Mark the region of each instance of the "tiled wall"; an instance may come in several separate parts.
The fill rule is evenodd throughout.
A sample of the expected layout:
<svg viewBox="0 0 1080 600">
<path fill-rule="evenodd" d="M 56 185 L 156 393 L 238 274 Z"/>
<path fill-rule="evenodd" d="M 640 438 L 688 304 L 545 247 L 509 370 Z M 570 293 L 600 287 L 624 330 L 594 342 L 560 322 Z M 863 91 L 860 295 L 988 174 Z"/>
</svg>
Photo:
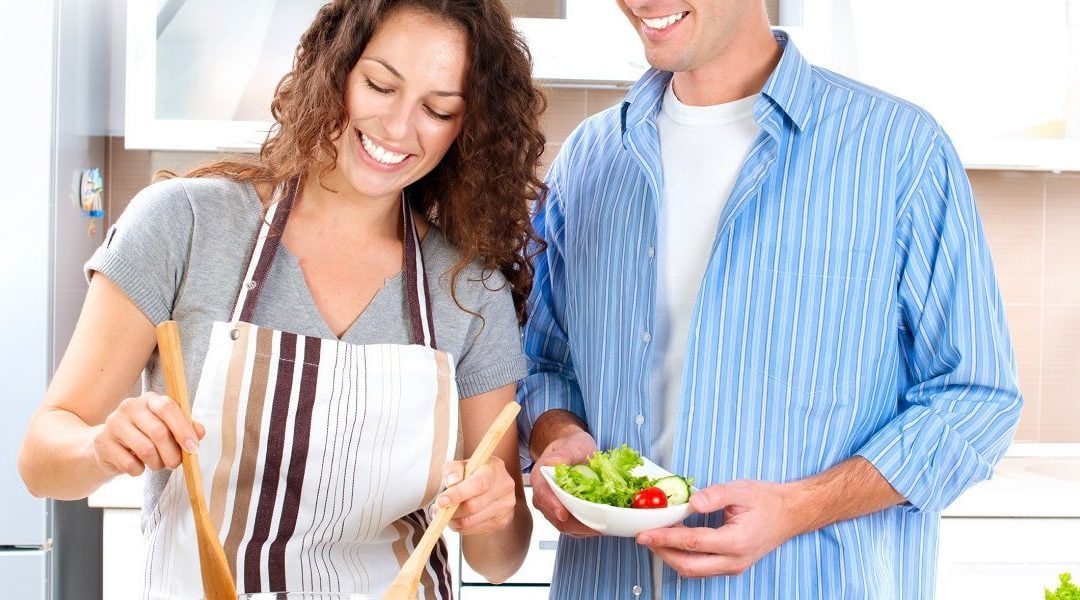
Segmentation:
<svg viewBox="0 0 1080 600">
<path fill-rule="evenodd" d="M 1006 308 L 1017 358 L 1020 381 L 1026 402 L 1017 437 L 1018 441 L 1061 442 L 1080 442 L 1080 251 L 1080 174 L 998 171 L 969 171 L 991 248 Z M 180 171 L 214 156 L 200 153 L 125 151 L 122 139 L 110 139 L 108 184 L 109 215 L 116 215 L 135 192 L 147 183 L 155 169 L 165 168 Z M 549 91 L 549 108 L 543 120 L 548 142 L 543 159 L 545 169 L 569 133 L 584 118 L 619 102 L 624 92 L 605 90 L 558 89 Z"/>
</svg>

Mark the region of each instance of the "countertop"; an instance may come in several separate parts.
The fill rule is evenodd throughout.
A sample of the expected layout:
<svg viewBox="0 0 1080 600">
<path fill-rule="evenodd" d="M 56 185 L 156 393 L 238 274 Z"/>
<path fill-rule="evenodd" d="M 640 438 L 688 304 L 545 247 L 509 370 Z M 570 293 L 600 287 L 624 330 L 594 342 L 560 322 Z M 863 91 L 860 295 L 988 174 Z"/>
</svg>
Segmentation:
<svg viewBox="0 0 1080 600">
<path fill-rule="evenodd" d="M 942 516 L 955 518 L 972 517 L 1039 517 L 1080 518 L 1080 444 L 1028 444 L 1018 443 L 1012 445 L 1006 455 L 998 464 L 993 478 L 975 485 L 964 493 L 944 512 Z M 90 506 L 108 508 L 142 508 L 142 477 L 120 476 L 103 486 L 89 498 Z"/>
</svg>

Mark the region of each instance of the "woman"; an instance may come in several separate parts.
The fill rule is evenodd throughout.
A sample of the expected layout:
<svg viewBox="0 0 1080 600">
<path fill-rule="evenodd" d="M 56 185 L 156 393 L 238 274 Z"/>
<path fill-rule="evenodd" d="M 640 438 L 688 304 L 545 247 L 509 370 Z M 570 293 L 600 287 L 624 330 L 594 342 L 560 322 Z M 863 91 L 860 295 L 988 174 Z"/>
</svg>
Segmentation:
<svg viewBox="0 0 1080 600">
<path fill-rule="evenodd" d="M 141 191 L 87 266 L 91 286 L 76 331 L 23 444 L 19 470 L 34 495 L 68 499 L 84 497 L 118 473 L 137 474 L 150 467 L 144 513 L 147 597 L 201 598 L 192 521 L 180 470 L 181 450 L 199 451 L 211 513 L 241 592 L 307 590 L 381 593 L 425 527 L 430 503 L 462 502 L 452 527 L 463 535 L 463 552 L 470 565 L 493 581 L 504 581 L 523 561 L 531 529 L 518 464 L 516 433 L 508 432 L 491 461 L 462 481 L 463 463 L 454 458 L 459 416 L 464 455 L 468 457 L 525 372 L 518 334 L 533 268 L 522 250 L 536 241 L 528 224 L 528 200 L 545 191 L 534 170 L 545 141 L 537 124 L 544 101 L 531 82 L 529 55 L 498 0 L 341 0 L 323 7 L 298 46 L 293 70 L 278 86 L 271 109 L 278 124 L 256 160 L 220 162 Z M 122 399 L 145 366 L 151 390 L 164 390 L 155 352 L 155 325 L 169 317 L 179 322 L 197 425 L 185 420 L 172 400 L 153 392 Z M 445 548 L 438 549 L 422 582 L 422 598 L 450 597 Z"/>
</svg>

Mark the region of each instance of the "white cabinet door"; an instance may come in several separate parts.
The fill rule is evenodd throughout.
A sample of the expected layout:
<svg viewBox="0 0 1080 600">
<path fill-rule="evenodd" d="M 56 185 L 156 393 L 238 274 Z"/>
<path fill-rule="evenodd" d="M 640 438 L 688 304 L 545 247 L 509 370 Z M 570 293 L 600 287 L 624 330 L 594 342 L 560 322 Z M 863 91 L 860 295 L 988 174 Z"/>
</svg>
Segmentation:
<svg viewBox="0 0 1080 600">
<path fill-rule="evenodd" d="M 526 499 L 531 511 L 533 522 L 533 530 L 528 552 L 525 561 L 517 573 L 507 580 L 506 584 L 549 584 L 554 570 L 555 556 L 559 533 L 544 517 L 541 513 L 532 507 L 532 487 L 525 487 Z M 461 584 L 487 584 L 483 576 L 471 569 L 462 558 L 460 578 Z"/>
<path fill-rule="evenodd" d="M 504 585 L 500 586 L 461 586 L 459 600 L 547 600 L 549 596 L 548 588 L 544 586 L 513 586 Z"/>
<path fill-rule="evenodd" d="M 1080 577 L 1080 519 L 990 518 L 944 518 L 942 522 L 939 561 L 938 598 L 971 598 L 1000 599 L 1041 598 L 1044 588 L 1056 589 L 1058 582 L 1058 574 L 1067 571 Z"/>
<path fill-rule="evenodd" d="M 105 509 L 103 515 L 103 549 L 102 553 L 103 571 L 103 598 L 110 600 L 140 600 L 143 596 L 143 580 L 144 542 L 140 527 L 140 509 Z"/>
</svg>

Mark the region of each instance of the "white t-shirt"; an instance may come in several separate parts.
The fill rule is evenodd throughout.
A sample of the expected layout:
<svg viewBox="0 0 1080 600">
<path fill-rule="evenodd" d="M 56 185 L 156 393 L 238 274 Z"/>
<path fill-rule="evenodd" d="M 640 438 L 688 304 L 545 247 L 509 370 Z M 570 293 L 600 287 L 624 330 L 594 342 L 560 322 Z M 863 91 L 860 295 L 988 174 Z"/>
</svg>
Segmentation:
<svg viewBox="0 0 1080 600">
<path fill-rule="evenodd" d="M 708 106 L 688 106 L 679 101 L 670 84 L 664 97 L 658 121 L 663 177 L 657 252 L 658 282 L 653 340 L 656 344 L 651 380 L 650 459 L 670 470 L 690 324 L 701 282 L 711 255 L 721 214 L 748 153 L 760 130 L 752 114 L 757 95 L 723 104 Z"/>
<path fill-rule="evenodd" d="M 656 463 L 671 470 L 674 436 L 678 414 L 690 323 L 703 276 L 710 258 L 721 214 L 744 162 L 760 130 L 752 111 L 758 95 L 723 104 L 708 106 L 687 106 L 678 100 L 670 83 L 663 99 L 658 121 L 663 177 L 657 253 L 658 283 L 653 341 L 657 344 L 651 371 L 650 408 L 650 447 L 647 455 Z M 654 559 L 654 598 L 660 598 L 660 559 Z"/>
</svg>

